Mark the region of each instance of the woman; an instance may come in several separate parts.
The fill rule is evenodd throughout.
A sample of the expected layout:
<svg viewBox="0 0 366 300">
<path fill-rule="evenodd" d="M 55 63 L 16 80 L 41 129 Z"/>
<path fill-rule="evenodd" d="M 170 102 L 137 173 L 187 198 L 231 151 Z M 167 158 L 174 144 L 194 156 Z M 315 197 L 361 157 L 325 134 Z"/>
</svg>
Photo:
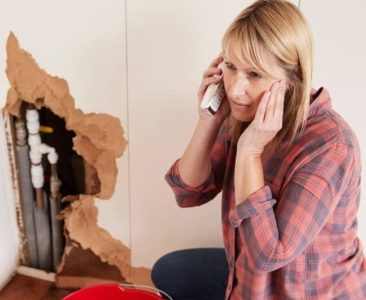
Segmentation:
<svg viewBox="0 0 366 300">
<path fill-rule="evenodd" d="M 182 157 L 173 164 L 166 177 L 176 196 L 178 204 L 183 207 L 198 206 L 210 201 L 222 190 L 222 222 L 226 259 L 221 249 L 200 249 L 180 251 L 166 255 L 155 264 L 152 275 L 155 284 L 177 299 L 366 299 L 366 264 L 361 243 L 357 237 L 357 213 L 360 197 L 360 151 L 356 137 L 345 121 L 332 109 L 329 94 L 325 88 L 311 89 L 312 67 L 312 38 L 307 24 L 298 8 L 289 2 L 278 0 L 259 0 L 248 7 L 234 20 L 222 40 L 222 56 L 215 59 L 204 73 L 198 95 L 199 103 L 208 85 L 222 80 L 217 75 L 223 75 L 226 97 L 215 115 L 211 116 L 201 111 L 194 134 Z"/>
</svg>

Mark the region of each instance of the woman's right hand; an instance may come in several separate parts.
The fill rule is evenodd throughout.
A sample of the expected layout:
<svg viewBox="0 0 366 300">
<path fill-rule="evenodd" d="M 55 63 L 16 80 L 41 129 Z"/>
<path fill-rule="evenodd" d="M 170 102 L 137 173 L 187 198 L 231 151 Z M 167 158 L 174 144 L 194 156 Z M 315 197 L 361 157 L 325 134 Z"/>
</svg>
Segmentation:
<svg viewBox="0 0 366 300">
<path fill-rule="evenodd" d="M 211 84 L 217 84 L 224 79 L 218 77 L 222 75 L 222 70 L 217 66 L 223 61 L 223 57 L 220 55 L 213 60 L 209 66 L 204 72 L 202 77 L 203 77 L 197 93 L 198 99 L 198 103 L 199 115 L 200 119 L 211 123 L 215 123 L 220 126 L 224 121 L 230 113 L 230 109 L 229 104 L 225 96 L 221 103 L 217 112 L 213 116 L 204 111 L 199 107 L 207 88 Z"/>
</svg>

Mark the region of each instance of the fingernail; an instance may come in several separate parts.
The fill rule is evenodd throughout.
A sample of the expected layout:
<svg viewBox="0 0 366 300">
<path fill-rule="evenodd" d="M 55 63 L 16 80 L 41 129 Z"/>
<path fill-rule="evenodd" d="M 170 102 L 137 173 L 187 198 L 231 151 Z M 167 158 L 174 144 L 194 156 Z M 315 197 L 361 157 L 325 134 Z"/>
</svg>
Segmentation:
<svg viewBox="0 0 366 300">
<path fill-rule="evenodd" d="M 277 81 L 275 84 L 274 82 L 273 89 L 275 91 L 278 89 L 279 85 L 279 84 Z"/>
</svg>

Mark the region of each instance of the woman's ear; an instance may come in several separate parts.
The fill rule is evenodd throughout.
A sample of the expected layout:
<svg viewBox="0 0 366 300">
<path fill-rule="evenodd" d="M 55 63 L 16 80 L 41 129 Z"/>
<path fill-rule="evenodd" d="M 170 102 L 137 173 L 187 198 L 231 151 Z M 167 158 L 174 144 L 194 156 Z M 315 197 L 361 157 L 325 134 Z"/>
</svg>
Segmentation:
<svg viewBox="0 0 366 300">
<path fill-rule="evenodd" d="M 300 65 L 297 65 L 297 66 L 290 68 L 292 69 L 287 69 L 286 72 L 287 77 L 286 79 L 287 85 L 289 90 L 293 89 L 295 85 L 295 83 L 299 83 L 297 82 L 302 81 L 302 70 Z"/>
<path fill-rule="evenodd" d="M 294 70 L 294 80 L 302 80 L 303 78 L 302 73 L 302 69 L 300 65 L 297 65 Z"/>
</svg>

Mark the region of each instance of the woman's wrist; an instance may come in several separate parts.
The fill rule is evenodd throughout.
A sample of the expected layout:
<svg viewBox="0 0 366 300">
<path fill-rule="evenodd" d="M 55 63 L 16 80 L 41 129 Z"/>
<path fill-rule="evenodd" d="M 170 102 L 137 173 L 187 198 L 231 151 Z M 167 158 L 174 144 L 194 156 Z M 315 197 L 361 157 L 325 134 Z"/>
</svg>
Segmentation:
<svg viewBox="0 0 366 300">
<path fill-rule="evenodd" d="M 220 127 L 215 123 L 200 119 L 197 124 L 193 135 L 189 144 L 179 162 L 178 169 L 183 182 L 192 187 L 200 186 L 209 176 L 211 169 L 210 153 L 218 134 Z"/>
<path fill-rule="evenodd" d="M 264 181 L 263 168 L 261 158 L 261 156 L 255 153 L 245 152 L 243 153 L 237 153 L 235 165 L 234 181 L 235 185 L 235 196 L 236 204 L 243 202 L 248 196 L 256 191 L 264 185 Z"/>
<path fill-rule="evenodd" d="M 244 146 L 241 146 L 237 148 L 237 161 L 238 159 L 241 161 L 245 160 L 252 161 L 261 158 L 263 151 L 264 150 L 252 148 Z"/>
<path fill-rule="evenodd" d="M 198 122 L 197 127 L 204 128 L 207 132 L 211 132 L 218 133 L 224 121 L 220 122 L 214 119 L 204 118 L 200 118 Z"/>
</svg>

